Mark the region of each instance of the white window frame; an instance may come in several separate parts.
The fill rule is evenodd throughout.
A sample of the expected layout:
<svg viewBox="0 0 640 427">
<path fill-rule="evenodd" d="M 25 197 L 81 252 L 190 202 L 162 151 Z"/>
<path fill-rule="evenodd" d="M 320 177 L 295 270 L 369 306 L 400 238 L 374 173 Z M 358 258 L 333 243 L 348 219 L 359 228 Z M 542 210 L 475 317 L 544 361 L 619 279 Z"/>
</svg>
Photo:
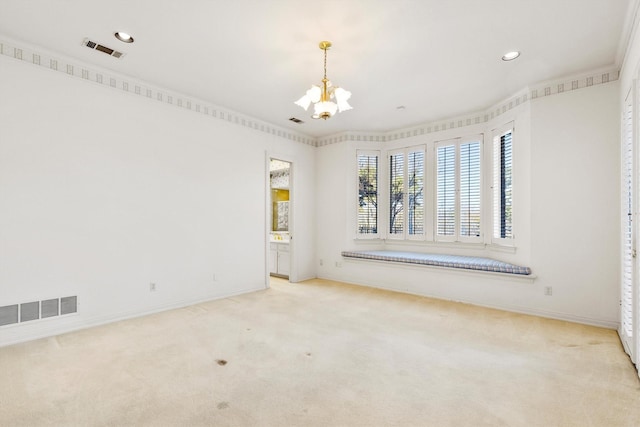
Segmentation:
<svg viewBox="0 0 640 427">
<path fill-rule="evenodd" d="M 382 213 L 384 208 L 384 204 L 381 204 L 381 167 L 382 159 L 380 150 L 362 150 L 358 149 L 356 152 L 355 162 L 356 170 L 356 194 L 355 207 L 356 219 L 355 223 L 356 231 L 356 239 L 379 239 L 381 235 Z M 359 188 L 360 183 L 359 174 L 359 160 L 360 156 L 373 156 L 377 157 L 377 163 L 376 204 L 376 233 L 360 233 L 359 224 L 359 211 L 360 207 L 359 202 L 360 189 Z"/>
<path fill-rule="evenodd" d="M 515 223 L 516 204 L 513 196 L 516 180 L 514 171 L 516 170 L 515 147 L 516 138 L 514 122 L 510 122 L 492 131 L 492 153 L 491 176 L 490 182 L 491 186 L 491 217 L 490 232 L 492 245 L 510 247 L 516 247 L 516 228 Z M 508 238 L 495 237 L 495 230 L 497 218 L 497 214 L 496 210 L 497 206 L 497 193 L 500 189 L 495 188 L 498 170 L 501 162 L 500 155 L 497 148 L 501 138 L 511 131 L 511 187 L 512 191 L 511 200 L 511 220 L 512 236 Z"/>
<path fill-rule="evenodd" d="M 427 228 L 427 210 L 426 212 L 427 200 L 426 194 L 427 186 L 427 173 L 428 169 L 426 151 L 426 145 L 418 145 L 387 151 L 386 156 L 386 164 L 387 178 L 385 187 L 386 212 L 385 219 L 387 240 L 416 240 L 420 241 L 425 240 Z M 421 152 L 423 156 L 423 193 L 422 197 L 423 201 L 422 213 L 423 223 L 423 229 L 421 234 L 409 234 L 408 220 L 409 194 L 407 186 L 409 181 L 408 177 L 409 159 L 409 153 Z M 390 201 L 391 193 L 391 181 L 390 176 L 391 170 L 390 165 L 391 161 L 391 157 L 396 155 L 402 155 L 403 161 L 402 171 L 403 175 L 403 198 L 402 202 L 403 206 L 402 233 L 391 233 Z"/>
<path fill-rule="evenodd" d="M 434 242 L 482 243 L 484 231 L 484 208 L 483 173 L 485 166 L 483 161 L 484 143 L 484 134 L 477 134 L 464 137 L 445 140 L 435 142 L 434 147 L 433 168 L 433 230 Z M 460 234 L 461 228 L 460 199 L 461 193 L 460 186 L 461 182 L 460 161 L 460 145 L 479 141 L 480 145 L 480 157 L 479 161 L 480 167 L 479 182 L 480 194 L 480 236 L 464 236 Z M 438 149 L 444 146 L 454 146 L 455 158 L 454 177 L 455 175 L 454 227 L 454 231 L 453 235 L 438 235 Z"/>
</svg>

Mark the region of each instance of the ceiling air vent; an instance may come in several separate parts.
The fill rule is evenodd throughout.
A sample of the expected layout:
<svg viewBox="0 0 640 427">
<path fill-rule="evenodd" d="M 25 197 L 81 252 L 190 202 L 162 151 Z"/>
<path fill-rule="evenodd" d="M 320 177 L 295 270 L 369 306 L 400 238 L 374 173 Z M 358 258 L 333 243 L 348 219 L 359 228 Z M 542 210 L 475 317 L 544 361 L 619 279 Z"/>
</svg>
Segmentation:
<svg viewBox="0 0 640 427">
<path fill-rule="evenodd" d="M 295 123 L 299 124 L 304 123 L 303 121 L 299 119 L 294 117 L 290 117 L 289 120 Z"/>
<path fill-rule="evenodd" d="M 116 58 L 121 58 L 125 54 L 115 50 L 85 38 L 82 44 L 94 50 L 96 50 L 105 53 Z"/>
</svg>

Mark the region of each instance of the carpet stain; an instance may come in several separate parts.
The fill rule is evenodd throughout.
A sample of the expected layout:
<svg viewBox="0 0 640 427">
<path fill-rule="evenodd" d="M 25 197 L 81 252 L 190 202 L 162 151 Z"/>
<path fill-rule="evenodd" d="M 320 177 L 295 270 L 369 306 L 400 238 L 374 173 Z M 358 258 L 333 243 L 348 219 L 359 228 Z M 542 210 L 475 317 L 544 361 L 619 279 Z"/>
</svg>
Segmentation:
<svg viewBox="0 0 640 427">
<path fill-rule="evenodd" d="M 228 409 L 229 407 L 229 403 L 225 401 L 222 402 L 221 402 L 217 405 L 217 409 L 221 410 L 224 409 Z"/>
<path fill-rule="evenodd" d="M 228 362 L 226 360 L 222 359 L 218 359 L 217 358 L 216 363 L 221 366 L 225 366 Z"/>
</svg>

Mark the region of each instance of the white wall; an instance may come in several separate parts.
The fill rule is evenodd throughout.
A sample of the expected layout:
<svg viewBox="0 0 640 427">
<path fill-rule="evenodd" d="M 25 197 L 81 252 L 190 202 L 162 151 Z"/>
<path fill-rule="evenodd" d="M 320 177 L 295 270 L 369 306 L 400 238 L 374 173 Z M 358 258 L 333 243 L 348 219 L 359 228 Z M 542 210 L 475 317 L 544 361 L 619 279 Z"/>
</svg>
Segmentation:
<svg viewBox="0 0 640 427">
<path fill-rule="evenodd" d="M 534 100 L 531 109 L 532 135 L 532 178 L 531 182 L 532 228 L 532 267 L 539 277 L 538 286 L 553 286 L 553 297 L 539 298 L 538 304 L 542 310 L 570 315 L 585 321 L 595 320 L 615 323 L 619 321 L 620 245 L 620 172 L 618 82 L 588 88 Z"/>
<path fill-rule="evenodd" d="M 318 209 L 316 227 L 316 234 L 321 237 L 317 239 L 318 277 L 331 278 L 330 271 L 334 271 L 335 263 L 340 262 L 339 249 L 345 245 L 347 229 L 346 225 L 348 211 L 347 206 L 349 202 L 346 195 L 347 189 L 347 170 L 350 166 L 349 157 L 346 149 L 348 144 L 333 144 L 317 149 L 316 153 L 317 187 L 317 205 Z M 355 158 L 351 166 L 355 168 Z"/>
<path fill-rule="evenodd" d="M 320 218 L 318 222 L 318 256 L 324 263 L 317 271 L 320 277 L 558 318 L 613 327 L 618 324 L 619 208 L 618 190 L 619 172 L 617 85 L 615 82 L 533 100 L 484 124 L 443 131 L 384 143 L 346 142 L 323 146 L 318 149 L 318 203 Z M 354 241 L 356 198 L 355 154 L 357 148 L 378 148 L 383 150 L 426 143 L 428 152 L 435 141 L 480 133 L 485 133 L 485 156 L 490 155 L 491 130 L 510 121 L 515 121 L 514 150 L 514 228 L 518 250 L 513 253 L 494 250 L 490 247 L 447 246 L 427 242 L 397 243 L 382 240 Z M 339 253 L 344 250 L 364 250 L 381 248 L 485 256 L 532 267 L 535 282 L 480 273 L 446 272 L 433 268 L 389 265 L 343 260 Z M 490 203 L 490 183 L 485 174 L 485 203 Z M 572 212 L 565 220 L 553 222 L 559 212 Z M 553 287 L 553 296 L 544 296 L 546 286 Z M 487 221 L 484 234 L 490 233 L 490 225 Z"/>
<path fill-rule="evenodd" d="M 295 264 L 299 278 L 315 277 L 315 170 L 314 147 L 83 80 L 0 55 L 0 302 L 0 306 L 72 295 L 78 295 L 78 314 L 0 327 L 0 345 L 26 340 L 171 307 L 265 288 L 266 235 L 265 222 L 266 155 L 279 152 L 294 161 L 296 201 L 294 217 L 298 242 Z M 150 281 L 156 283 L 157 291 L 149 292 Z"/>
</svg>

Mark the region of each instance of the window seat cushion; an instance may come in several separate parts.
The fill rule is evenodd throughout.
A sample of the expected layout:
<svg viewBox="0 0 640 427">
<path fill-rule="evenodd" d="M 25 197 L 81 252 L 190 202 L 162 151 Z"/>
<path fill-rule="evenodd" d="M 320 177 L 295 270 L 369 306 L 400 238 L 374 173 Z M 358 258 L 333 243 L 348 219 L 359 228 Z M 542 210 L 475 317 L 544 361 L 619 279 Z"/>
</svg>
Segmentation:
<svg viewBox="0 0 640 427">
<path fill-rule="evenodd" d="M 467 256 L 395 251 L 343 251 L 342 256 L 348 258 L 354 258 L 370 260 L 394 262 L 453 268 L 474 270 L 503 273 L 526 275 L 530 275 L 532 270 L 528 267 L 524 267 L 488 258 Z"/>
</svg>

